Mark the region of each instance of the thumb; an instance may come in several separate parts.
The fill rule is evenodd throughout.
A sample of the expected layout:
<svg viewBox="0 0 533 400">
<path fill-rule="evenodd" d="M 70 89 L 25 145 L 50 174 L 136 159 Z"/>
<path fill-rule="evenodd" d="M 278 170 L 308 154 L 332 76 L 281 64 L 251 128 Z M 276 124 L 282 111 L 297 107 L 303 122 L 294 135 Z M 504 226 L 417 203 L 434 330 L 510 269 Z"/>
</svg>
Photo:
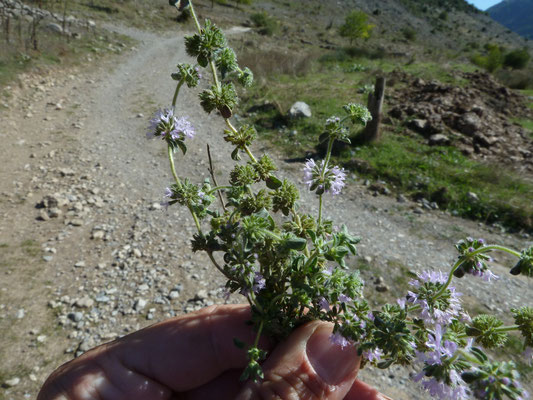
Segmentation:
<svg viewBox="0 0 533 400">
<path fill-rule="evenodd" d="M 333 325 L 325 322 L 313 321 L 299 328 L 291 334 L 287 340 L 276 347 L 263 366 L 264 380 L 256 383 L 252 382 L 248 383 L 238 396 L 237 400 L 262 399 L 275 399 L 288 400 L 305 399 L 338 400 L 343 399 L 350 389 L 355 380 L 359 367 L 359 359 L 356 348 L 352 345 L 344 348 L 330 341 Z"/>
</svg>

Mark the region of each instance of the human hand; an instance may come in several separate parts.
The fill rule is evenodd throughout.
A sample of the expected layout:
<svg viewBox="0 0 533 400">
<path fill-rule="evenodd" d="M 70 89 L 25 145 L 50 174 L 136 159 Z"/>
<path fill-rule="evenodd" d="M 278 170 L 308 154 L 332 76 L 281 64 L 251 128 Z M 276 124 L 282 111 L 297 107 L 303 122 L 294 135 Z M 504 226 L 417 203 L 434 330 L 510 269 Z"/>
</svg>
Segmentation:
<svg viewBox="0 0 533 400">
<path fill-rule="evenodd" d="M 247 343 L 253 343 L 255 333 L 245 322 L 251 318 L 249 306 L 243 305 L 211 306 L 198 312 L 174 318 L 151 326 L 109 343 L 95 348 L 58 368 L 46 381 L 36 400 L 113 400 L 236 399 L 240 400 L 257 399 L 270 399 L 381 400 L 387 398 L 355 378 L 359 368 L 359 359 L 355 348 L 342 349 L 328 340 L 333 328 L 331 324 L 315 321 L 299 328 L 284 341 L 274 348 L 265 340 L 260 341 L 260 347 L 272 351 L 263 365 L 265 377 L 264 381 L 243 383 L 239 381 L 239 376 L 247 363 L 245 352 L 234 345 L 233 339 L 237 338 Z"/>
</svg>

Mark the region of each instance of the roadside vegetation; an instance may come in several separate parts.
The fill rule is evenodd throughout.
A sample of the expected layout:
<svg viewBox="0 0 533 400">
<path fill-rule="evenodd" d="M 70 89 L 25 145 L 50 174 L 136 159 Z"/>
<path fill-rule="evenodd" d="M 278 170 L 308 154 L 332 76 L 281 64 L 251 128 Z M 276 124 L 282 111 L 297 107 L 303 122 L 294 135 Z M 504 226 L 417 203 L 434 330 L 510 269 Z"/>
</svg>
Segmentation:
<svg viewBox="0 0 533 400">
<path fill-rule="evenodd" d="M 254 50 L 246 52 L 240 57 L 260 78 L 244 99 L 241 112 L 245 118 L 256 125 L 265 141 L 280 148 L 289 159 L 300 162 L 322 150 L 316 146 L 316 138 L 321 134 L 325 119 L 341 112 L 342 105 L 349 101 L 365 103 L 377 74 L 389 74 L 397 71 L 429 81 L 434 80 L 460 87 L 469 85 L 463 73 L 479 70 L 478 65 L 462 58 L 445 61 L 427 56 L 421 61 L 412 61 L 398 58 L 369 46 L 359 39 L 356 45 L 325 52 L 280 56 L 274 61 L 269 57 L 254 57 Z M 357 143 L 357 132 L 352 132 L 352 145 L 337 149 L 335 162 L 354 172 L 358 179 L 379 182 L 384 181 L 393 194 L 403 194 L 415 200 L 427 199 L 455 215 L 504 226 L 513 230 L 533 231 L 533 182 L 530 177 L 523 176 L 504 167 L 497 167 L 470 159 L 453 146 L 429 146 L 426 141 L 399 122 L 389 121 L 384 130 L 382 140 L 373 144 Z M 526 68 L 530 62 L 521 50 L 502 53 L 499 47 L 498 68 L 512 71 Z M 313 111 L 312 117 L 303 119 L 290 119 L 286 112 L 295 101 L 305 101 Z M 363 35 L 358 27 L 371 26 L 366 18 L 350 20 L 346 18 L 345 26 L 351 24 L 354 38 L 369 35 L 373 28 Z M 533 132 L 533 121 L 522 117 L 512 121 Z M 403 82 L 392 80 L 386 90 L 392 91 L 402 88 Z M 529 96 L 533 90 L 525 89 L 522 93 Z M 405 40 L 411 41 L 416 39 L 405 34 Z M 388 115 L 386 96 L 384 115 Z M 352 42 L 352 36 L 345 34 L 345 38 Z M 299 59 L 306 59 L 305 63 L 299 63 Z"/>
</svg>

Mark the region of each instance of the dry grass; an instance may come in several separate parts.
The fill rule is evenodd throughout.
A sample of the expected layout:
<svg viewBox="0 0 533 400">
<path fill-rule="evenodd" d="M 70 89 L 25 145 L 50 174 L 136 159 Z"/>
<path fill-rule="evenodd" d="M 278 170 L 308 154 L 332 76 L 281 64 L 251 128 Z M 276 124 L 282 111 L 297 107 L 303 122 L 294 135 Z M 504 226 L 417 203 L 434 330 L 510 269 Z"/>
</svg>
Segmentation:
<svg viewBox="0 0 533 400">
<path fill-rule="evenodd" d="M 240 64 L 248 67 L 253 71 L 255 76 L 266 77 L 274 75 L 280 75 L 303 76 L 307 74 L 311 69 L 314 60 L 317 59 L 317 55 L 309 53 L 296 53 L 289 50 L 282 51 L 280 50 L 268 50 L 264 51 L 257 49 L 249 48 L 253 46 L 247 46 L 247 49 L 240 55 L 239 60 Z"/>
</svg>

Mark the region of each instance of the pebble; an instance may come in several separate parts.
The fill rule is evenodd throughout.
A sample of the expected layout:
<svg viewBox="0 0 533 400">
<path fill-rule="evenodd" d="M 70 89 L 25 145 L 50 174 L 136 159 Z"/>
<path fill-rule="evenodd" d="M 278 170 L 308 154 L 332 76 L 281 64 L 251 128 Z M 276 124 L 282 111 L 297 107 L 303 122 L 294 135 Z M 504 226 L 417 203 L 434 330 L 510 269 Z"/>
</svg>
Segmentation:
<svg viewBox="0 0 533 400">
<path fill-rule="evenodd" d="M 93 306 L 94 304 L 94 300 L 93 300 L 87 296 L 80 299 L 75 300 L 74 305 L 80 308 L 89 308 Z"/>
<path fill-rule="evenodd" d="M 74 322 L 80 322 L 83 318 L 83 313 L 79 312 L 72 312 L 68 314 L 67 317 Z"/>
<path fill-rule="evenodd" d="M 135 301 L 134 308 L 134 310 L 138 312 L 144 309 L 147 304 L 147 302 L 145 299 L 139 298 Z"/>
<path fill-rule="evenodd" d="M 49 255 L 46 255 L 42 257 L 45 262 L 49 262 L 53 260 L 53 256 Z"/>
<path fill-rule="evenodd" d="M 173 300 L 178 298 L 180 295 L 179 291 L 173 290 L 171 291 L 170 291 L 169 295 L 169 299 Z"/>
<path fill-rule="evenodd" d="M 85 262 L 83 261 L 78 261 L 74 266 L 77 268 L 82 268 L 86 266 Z"/>
<path fill-rule="evenodd" d="M 97 230 L 92 232 L 91 239 L 96 240 L 100 240 L 104 238 L 105 234 L 105 232 L 101 230 Z"/>
<path fill-rule="evenodd" d="M 15 315 L 16 320 L 17 319 L 23 319 L 25 316 L 25 310 L 23 309 L 18 309 Z"/>
<path fill-rule="evenodd" d="M 4 384 L 5 387 L 10 388 L 18 385 L 20 382 L 21 381 L 19 377 L 15 377 L 5 381 Z"/>
</svg>

